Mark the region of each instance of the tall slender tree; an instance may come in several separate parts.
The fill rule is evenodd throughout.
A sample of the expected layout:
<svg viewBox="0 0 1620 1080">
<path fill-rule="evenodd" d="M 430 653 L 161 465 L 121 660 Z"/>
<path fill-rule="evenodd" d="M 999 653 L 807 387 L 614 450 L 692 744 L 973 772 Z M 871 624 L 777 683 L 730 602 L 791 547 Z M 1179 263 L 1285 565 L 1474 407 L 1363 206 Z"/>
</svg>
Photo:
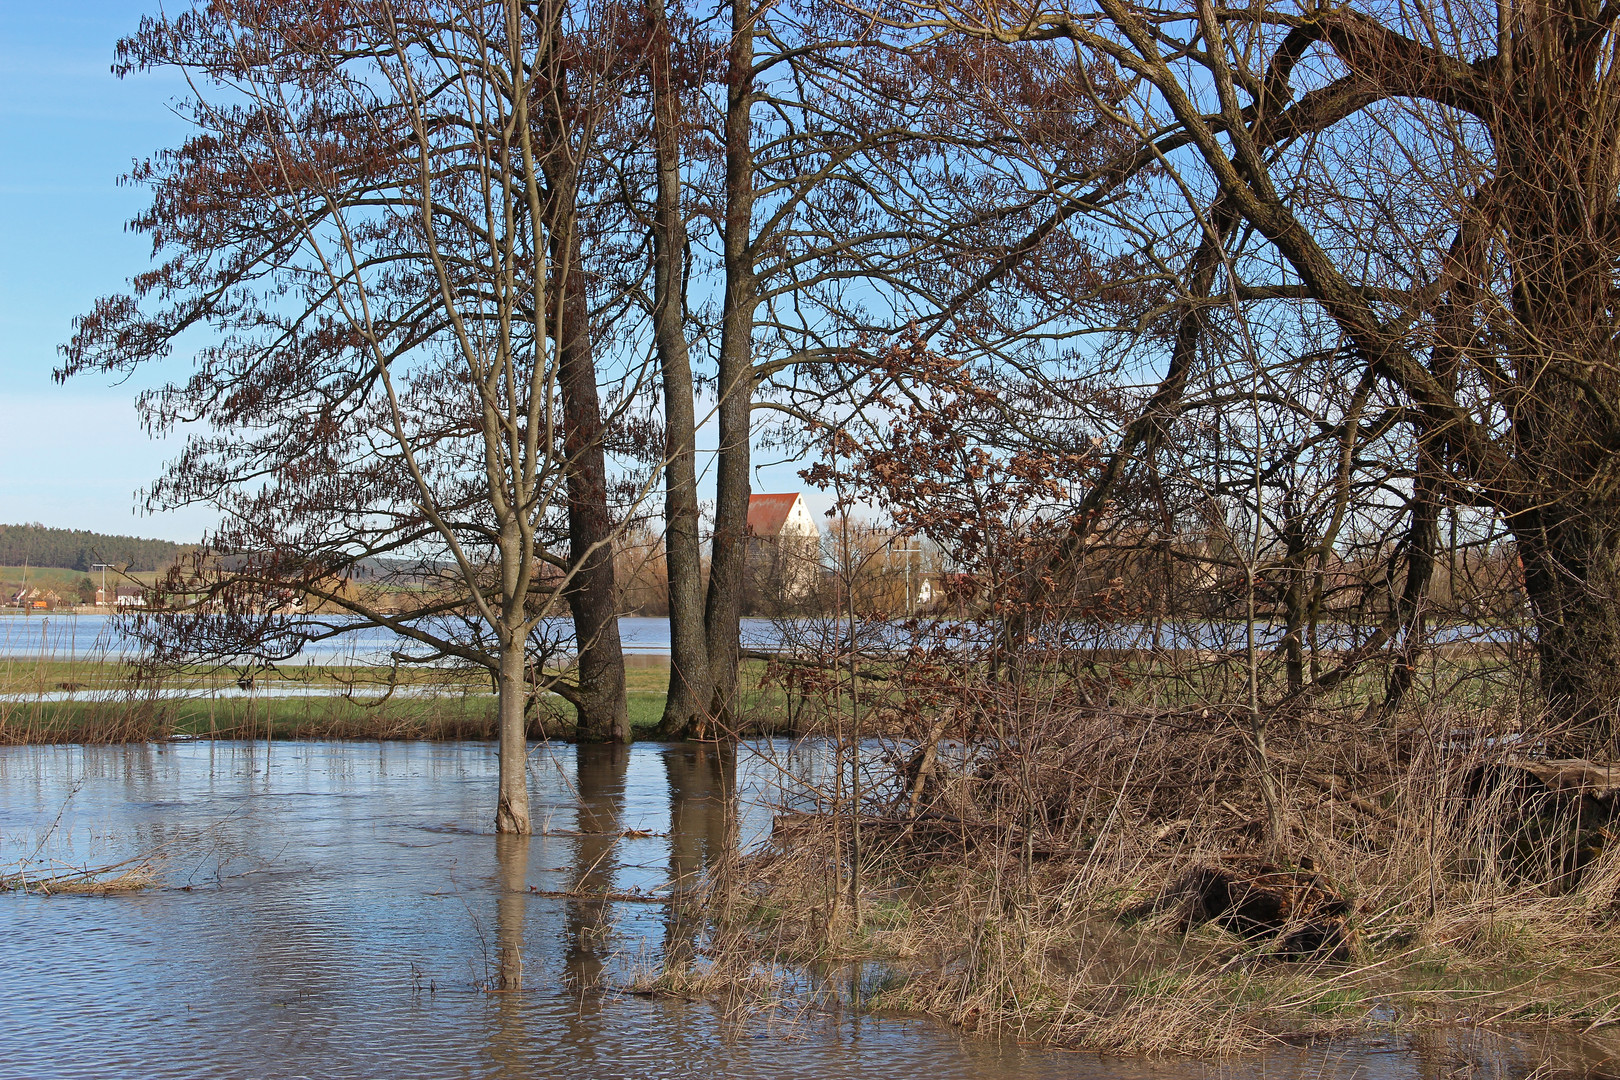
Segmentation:
<svg viewBox="0 0 1620 1080">
<path fill-rule="evenodd" d="M 623 685 L 590 685 L 599 673 L 582 664 L 577 683 L 557 673 L 563 647 L 553 628 L 561 604 L 604 587 L 597 569 L 612 540 L 601 465 L 605 427 L 585 339 L 582 254 L 575 176 L 591 152 L 590 99 L 608 93 L 607 58 L 564 42 L 584 13 L 511 0 L 488 3 L 362 0 L 315 6 L 290 0 L 246 6 L 200 4 L 176 15 L 149 18 L 120 48 L 119 72 L 175 67 L 196 91 L 181 106 L 197 133 L 136 167 L 130 178 L 153 189 L 152 205 L 133 224 L 152 237 L 158 265 L 78 320 L 59 375 L 132 371 L 200 338 L 189 377 L 143 395 L 139 404 L 153 429 L 194 424 L 185 449 L 149 491 L 153 506 L 213 503 L 225 516 L 212 548 L 235 555 L 198 560 L 182 597 L 243 618 L 189 621 L 199 634 L 227 625 L 270 637 L 284 653 L 308 638 L 388 626 L 408 644 L 394 654 L 403 663 L 455 658 L 488 670 L 499 694 L 501 778 L 495 824 L 501 832 L 528 832 L 525 711 L 546 688 L 573 700 L 592 737 L 623 738 Z M 348 613 L 350 618 L 279 620 L 261 613 L 289 588 Z M 612 596 L 592 607 L 582 650 L 618 644 L 597 630 Z M 576 162 L 553 179 L 542 163 Z"/>
</svg>

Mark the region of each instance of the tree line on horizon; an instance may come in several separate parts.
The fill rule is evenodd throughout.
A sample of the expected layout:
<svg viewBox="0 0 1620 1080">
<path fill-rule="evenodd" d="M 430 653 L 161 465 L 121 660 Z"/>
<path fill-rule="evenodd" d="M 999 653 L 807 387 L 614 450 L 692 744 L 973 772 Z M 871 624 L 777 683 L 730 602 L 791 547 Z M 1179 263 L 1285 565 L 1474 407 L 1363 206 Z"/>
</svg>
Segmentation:
<svg viewBox="0 0 1620 1080">
<path fill-rule="evenodd" d="M 37 523 L 0 526 L 0 566 L 32 566 L 88 571 L 97 563 L 106 563 L 127 571 L 149 572 L 167 569 L 185 549 L 185 545 L 168 541 L 98 533 L 93 531 L 53 528 Z"/>
</svg>

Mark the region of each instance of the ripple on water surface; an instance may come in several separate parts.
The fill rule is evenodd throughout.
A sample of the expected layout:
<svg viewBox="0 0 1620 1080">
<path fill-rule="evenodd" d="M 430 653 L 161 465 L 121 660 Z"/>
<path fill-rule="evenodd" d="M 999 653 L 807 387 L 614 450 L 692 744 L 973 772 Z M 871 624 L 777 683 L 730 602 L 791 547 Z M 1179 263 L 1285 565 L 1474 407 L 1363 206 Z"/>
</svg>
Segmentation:
<svg viewBox="0 0 1620 1080">
<path fill-rule="evenodd" d="M 724 835 L 716 793 L 721 765 L 710 748 L 642 744 L 630 749 L 553 747 L 536 750 L 531 771 L 536 824 L 550 831 L 524 842 L 488 835 L 496 760 L 486 744 L 188 743 L 100 747 L 0 748 L 0 864 L 31 857 L 98 866 L 151 850 L 161 856 L 163 888 L 123 897 L 0 896 L 0 1077 L 593 1077 L 928 1078 L 1270 1076 L 1431 1077 L 1478 1065 L 1481 1075 L 1522 1076 L 1545 1059 L 1546 1047 L 1459 1031 L 1398 1045 L 1307 1051 L 1224 1065 L 1109 1060 L 960 1037 L 931 1025 L 846 1015 L 787 1026 L 723 1023 L 708 1006 L 581 990 L 624 977 L 655 959 L 675 931 L 659 904 L 579 902 L 537 892 L 665 890 L 674 876 L 699 869 Z M 738 764 L 746 835 L 769 822 L 748 795 L 767 774 L 745 750 Z M 520 969 L 523 989 L 499 992 Z"/>
</svg>

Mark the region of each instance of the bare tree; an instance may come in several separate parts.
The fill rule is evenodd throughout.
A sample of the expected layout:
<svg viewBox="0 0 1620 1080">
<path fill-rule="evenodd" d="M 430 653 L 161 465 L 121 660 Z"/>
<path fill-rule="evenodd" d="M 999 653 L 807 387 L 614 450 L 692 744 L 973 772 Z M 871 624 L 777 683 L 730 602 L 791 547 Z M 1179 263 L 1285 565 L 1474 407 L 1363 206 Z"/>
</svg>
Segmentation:
<svg viewBox="0 0 1620 1080">
<path fill-rule="evenodd" d="M 689 20 L 683 20 L 678 45 L 664 0 L 647 0 L 648 48 L 647 75 L 651 96 L 650 122 L 656 177 L 651 226 L 654 265 L 653 330 L 661 370 L 666 440 L 665 529 L 672 667 L 660 730 L 666 734 L 705 733 L 714 692 L 705 627 L 696 450 L 696 393 L 687 334 L 688 233 L 682 195 L 683 151 L 690 123 L 679 99 L 697 89 L 705 69 L 706 42 Z"/>
<path fill-rule="evenodd" d="M 59 378 L 90 371 L 127 372 L 201 339 L 189 377 L 142 396 L 147 423 L 157 430 L 192 421 L 201 430 L 150 491 L 153 506 L 211 503 L 223 510 L 214 548 L 240 554 L 230 572 L 211 562 L 193 587 L 207 604 L 233 592 L 238 612 L 263 612 L 265 592 L 294 586 L 349 618 L 277 624 L 289 642 L 387 626 L 407 643 L 395 653 L 403 663 L 452 657 L 490 671 L 500 696 L 500 832 L 529 832 L 524 708 L 546 689 L 578 706 L 585 734 L 625 739 L 622 665 L 611 625 L 613 524 L 607 517 L 600 414 L 585 311 L 588 281 L 579 193 L 583 163 L 594 153 L 592 118 L 611 89 L 612 50 L 579 44 L 589 12 L 560 5 L 357 0 L 334 7 L 205 5 L 145 22 L 120 48 L 120 72 L 173 67 L 189 78 L 194 95 L 182 104 L 198 132 L 134 170 L 153 205 L 133 222 L 152 237 L 160 263 L 77 322 Z M 555 625 L 559 602 L 608 590 L 578 623 L 578 682 L 538 667 L 561 653 Z M 622 666 L 616 686 L 599 678 L 615 659 Z M 606 644 L 613 655 L 593 668 L 591 652 Z"/>
<path fill-rule="evenodd" d="M 870 13 L 923 49 L 966 39 L 1072 50 L 1075 79 L 1128 136 L 1105 168 L 1055 166 L 1049 175 L 1060 200 L 1030 248 L 1062 234 L 1062 223 L 1089 219 L 1093 246 L 1133 249 L 1171 288 L 1159 302 L 1138 305 L 1128 337 L 1166 373 L 1143 421 L 1124 432 L 1108 476 L 1154 452 L 1166 418 L 1183 412 L 1193 351 L 1162 353 L 1157 332 L 1170 320 L 1188 343 L 1201 339 L 1217 309 L 1259 329 L 1289 320 L 1326 342 L 1317 359 L 1351 358 L 1398 411 L 1392 421 L 1409 433 L 1410 552 L 1433 550 L 1434 524 L 1446 507 L 1483 509 L 1507 525 L 1523 561 L 1545 699 L 1572 723 L 1574 746 L 1606 747 L 1620 703 L 1620 507 L 1610 493 L 1620 395 L 1615 362 L 1616 142 L 1620 129 L 1611 100 L 1616 11 L 1585 2 L 1541 7 L 1473 4 L 1437 11 L 1425 5 L 1236 5 L 1202 2 L 1167 7 L 1104 0 L 1088 10 L 1058 5 L 896 4 Z M 1120 229 L 1093 208 L 1124 176 L 1141 181 L 1140 228 Z M 1431 569 L 1421 554 L 1407 572 L 1406 624 Z"/>
</svg>

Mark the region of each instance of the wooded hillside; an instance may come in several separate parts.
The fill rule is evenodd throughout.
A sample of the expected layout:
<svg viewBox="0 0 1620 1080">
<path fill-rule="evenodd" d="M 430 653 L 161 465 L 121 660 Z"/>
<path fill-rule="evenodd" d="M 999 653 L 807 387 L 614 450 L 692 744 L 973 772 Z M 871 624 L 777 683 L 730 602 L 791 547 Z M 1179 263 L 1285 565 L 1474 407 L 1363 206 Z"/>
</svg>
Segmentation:
<svg viewBox="0 0 1620 1080">
<path fill-rule="evenodd" d="M 93 564 L 102 562 L 116 564 L 133 571 L 152 571 L 169 564 L 181 549 L 181 545 L 169 541 L 102 534 L 89 531 L 49 528 L 36 523 L 21 525 L 0 525 L 0 565 L 24 565 L 82 570 L 89 570 Z"/>
</svg>

